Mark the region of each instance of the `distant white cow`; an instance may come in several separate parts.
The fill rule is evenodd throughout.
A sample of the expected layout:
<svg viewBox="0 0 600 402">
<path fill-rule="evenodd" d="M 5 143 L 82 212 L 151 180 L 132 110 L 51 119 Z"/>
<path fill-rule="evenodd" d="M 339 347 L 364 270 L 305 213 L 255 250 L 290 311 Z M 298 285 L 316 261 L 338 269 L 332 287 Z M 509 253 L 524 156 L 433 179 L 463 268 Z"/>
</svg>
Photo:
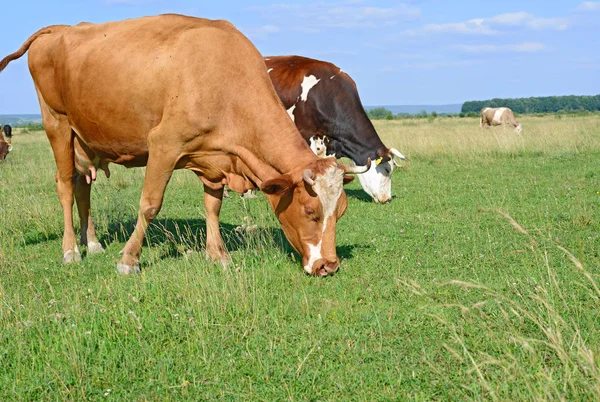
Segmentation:
<svg viewBox="0 0 600 402">
<path fill-rule="evenodd" d="M 484 128 L 488 128 L 491 126 L 496 126 L 504 124 L 509 124 L 515 127 L 515 131 L 519 133 L 522 131 L 522 126 L 517 122 L 511 109 L 505 107 L 497 108 L 490 108 L 486 107 L 481 110 L 480 127 Z"/>
</svg>

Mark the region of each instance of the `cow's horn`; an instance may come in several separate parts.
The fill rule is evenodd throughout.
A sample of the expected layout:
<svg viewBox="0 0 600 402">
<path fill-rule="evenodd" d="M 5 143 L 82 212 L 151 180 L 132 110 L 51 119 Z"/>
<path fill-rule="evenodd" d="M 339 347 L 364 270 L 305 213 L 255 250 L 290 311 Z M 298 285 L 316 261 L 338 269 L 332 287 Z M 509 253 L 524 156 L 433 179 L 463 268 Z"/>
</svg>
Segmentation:
<svg viewBox="0 0 600 402">
<path fill-rule="evenodd" d="M 312 186 L 316 183 L 314 181 L 313 178 L 313 174 L 311 170 L 309 169 L 305 169 L 303 172 L 303 180 L 308 184 Z"/>
<path fill-rule="evenodd" d="M 394 148 L 390 148 L 390 151 L 392 154 L 400 159 L 404 160 L 408 160 L 407 158 L 396 149 Z"/>
<path fill-rule="evenodd" d="M 8 144 L 8 151 L 11 152 L 13 148 L 12 144 Z"/>
<path fill-rule="evenodd" d="M 367 164 L 364 166 L 352 166 L 342 165 L 342 167 L 346 174 L 361 174 L 366 172 L 370 169 L 371 165 L 371 160 L 369 157 L 367 160 Z"/>
</svg>

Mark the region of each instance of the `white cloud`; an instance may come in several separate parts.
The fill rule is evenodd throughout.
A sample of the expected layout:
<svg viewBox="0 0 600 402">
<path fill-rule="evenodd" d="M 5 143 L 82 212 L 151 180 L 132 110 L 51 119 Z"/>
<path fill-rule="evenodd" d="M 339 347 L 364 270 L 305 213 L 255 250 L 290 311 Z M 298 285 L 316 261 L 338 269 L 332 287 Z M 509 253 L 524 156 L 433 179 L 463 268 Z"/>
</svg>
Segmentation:
<svg viewBox="0 0 600 402">
<path fill-rule="evenodd" d="M 240 32 L 241 31 L 251 39 L 265 39 L 271 34 L 277 33 L 281 31 L 279 27 L 275 25 L 263 25 L 263 26 L 244 29 L 245 28 L 240 28 Z"/>
<path fill-rule="evenodd" d="M 524 12 L 517 12 L 515 13 L 506 13 L 487 18 L 479 18 L 457 23 L 431 24 L 412 30 L 408 30 L 403 33 L 412 36 L 431 33 L 452 33 L 478 35 L 496 35 L 502 33 L 502 30 L 508 27 L 522 27 L 534 30 L 543 30 L 547 29 L 556 30 L 564 30 L 568 28 L 568 21 L 564 18 L 539 18 L 531 14 Z"/>
<path fill-rule="evenodd" d="M 483 19 L 475 19 L 464 22 L 458 23 L 434 24 L 429 24 L 419 29 L 415 30 L 406 31 L 407 34 L 415 35 L 423 32 L 428 33 L 454 33 L 469 34 L 492 35 L 497 34 L 498 32 L 485 25 Z"/>
<path fill-rule="evenodd" d="M 471 53 L 492 53 L 507 52 L 528 53 L 532 53 L 549 50 L 548 47 L 541 43 L 537 42 L 526 42 L 518 44 L 494 45 L 456 45 L 451 48 L 464 52 Z"/>
<path fill-rule="evenodd" d="M 473 59 L 475 60 L 438 60 L 418 62 L 407 62 L 394 65 L 381 66 L 380 71 L 386 73 L 397 72 L 408 69 L 427 70 L 470 67 L 472 66 L 485 64 L 483 60 Z"/>
<path fill-rule="evenodd" d="M 318 2 L 307 4 L 275 4 L 268 6 L 251 8 L 259 12 L 263 18 L 275 21 L 294 30 L 310 33 L 317 33 L 324 29 L 375 29 L 396 24 L 401 21 L 415 20 L 421 16 L 421 9 L 403 4 L 391 7 L 378 7 L 370 6 L 358 1 L 345 1 L 333 3 Z"/>
<path fill-rule="evenodd" d="M 578 11 L 600 11 L 600 2 L 596 2 L 586 1 L 587 2 L 583 2 L 575 9 Z"/>
</svg>

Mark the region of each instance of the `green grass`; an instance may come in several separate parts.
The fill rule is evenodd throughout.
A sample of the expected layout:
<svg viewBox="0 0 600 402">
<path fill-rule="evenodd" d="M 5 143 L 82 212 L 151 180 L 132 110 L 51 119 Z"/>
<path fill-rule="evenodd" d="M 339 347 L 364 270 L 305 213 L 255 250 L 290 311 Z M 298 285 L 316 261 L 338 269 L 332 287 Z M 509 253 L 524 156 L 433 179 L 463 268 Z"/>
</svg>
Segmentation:
<svg viewBox="0 0 600 402">
<path fill-rule="evenodd" d="M 97 229 L 105 254 L 85 256 L 81 264 L 61 265 L 62 216 L 54 188 L 54 161 L 44 133 L 15 133 L 14 150 L 0 168 L 0 400 L 191 400 L 214 399 L 241 400 L 598 400 L 600 396 L 600 293 L 598 287 L 600 252 L 600 124 L 598 118 L 523 119 L 523 136 L 501 128 L 481 132 L 475 119 L 377 123 L 383 139 L 413 159 L 393 175 L 393 203 L 382 205 L 371 204 L 356 182 L 348 185 L 349 209 L 338 225 L 338 253 L 342 260 L 339 273 L 325 280 L 304 275 L 297 256 L 293 256 L 263 195 L 245 202 L 235 195 L 224 203 L 221 222 L 234 262 L 229 271 L 204 261 L 204 225 L 201 184 L 191 172 L 177 171 L 168 187 L 165 202 L 142 254 L 142 275 L 121 277 L 115 271 L 118 254 L 134 224 L 144 171 L 113 167 L 110 181 L 100 176 L 91 194 Z M 237 226 L 257 223 L 260 229 L 249 232 Z"/>
</svg>

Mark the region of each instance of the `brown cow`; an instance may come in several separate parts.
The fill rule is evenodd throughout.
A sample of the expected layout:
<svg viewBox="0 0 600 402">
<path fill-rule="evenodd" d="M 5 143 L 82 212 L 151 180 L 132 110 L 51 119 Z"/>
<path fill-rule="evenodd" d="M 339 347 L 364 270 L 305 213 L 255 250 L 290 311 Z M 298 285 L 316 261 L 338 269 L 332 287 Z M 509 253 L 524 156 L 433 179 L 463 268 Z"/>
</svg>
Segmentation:
<svg viewBox="0 0 600 402">
<path fill-rule="evenodd" d="M 227 263 L 230 259 L 219 232 L 218 218 L 225 183 L 236 192 L 257 186 L 265 193 L 291 245 L 301 254 L 304 268 L 309 274 L 326 275 L 337 271 L 339 263 L 335 246 L 336 221 L 346 212 L 347 200 L 342 185 L 344 173 L 352 169 L 339 166 L 333 158 L 320 159 L 313 154 L 286 113 L 268 77 L 262 57 L 250 41 L 229 23 L 170 14 L 101 24 L 59 25 L 43 28 L 31 36 L 18 51 L 0 61 L 0 70 L 29 50 L 29 67 L 39 99 L 45 129 L 53 150 L 57 166 L 57 192 L 64 213 L 63 262 L 71 262 L 81 259 L 73 227 L 72 208 L 75 195 L 82 228 L 81 241 L 93 251 L 101 251 L 90 214 L 90 189 L 98 168 L 108 172 L 108 162 L 117 163 L 128 167 L 147 166 L 136 228 L 124 248 L 117 269 L 122 273 L 139 272 L 139 258 L 147 226 L 160 211 L 165 189 L 174 169 L 186 168 L 193 171 L 204 183 L 207 232 L 206 252 L 211 259 Z"/>
<path fill-rule="evenodd" d="M 517 122 L 511 109 L 505 107 L 497 108 L 490 108 L 486 107 L 481 110 L 480 117 L 480 127 L 484 128 L 488 128 L 491 126 L 496 126 L 504 124 L 509 124 L 515 127 L 515 131 L 519 133 L 522 131 L 522 126 Z"/>
</svg>

